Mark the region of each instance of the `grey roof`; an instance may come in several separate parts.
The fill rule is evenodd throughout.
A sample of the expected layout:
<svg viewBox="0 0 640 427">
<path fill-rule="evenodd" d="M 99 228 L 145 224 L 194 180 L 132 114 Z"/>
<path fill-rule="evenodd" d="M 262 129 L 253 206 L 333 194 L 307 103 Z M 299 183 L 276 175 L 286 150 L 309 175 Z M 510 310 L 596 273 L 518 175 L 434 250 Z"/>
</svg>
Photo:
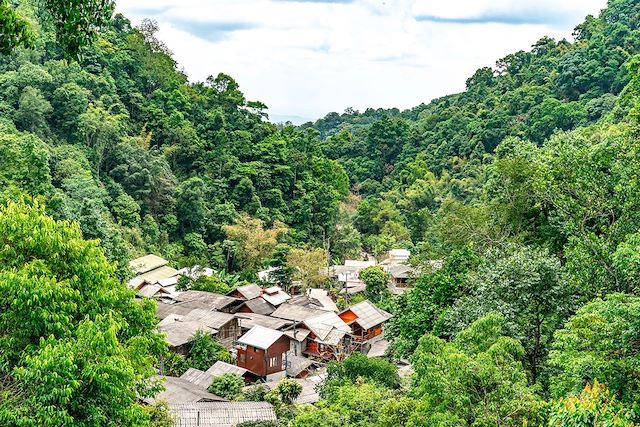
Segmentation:
<svg viewBox="0 0 640 427">
<path fill-rule="evenodd" d="M 192 341 L 195 334 L 198 330 L 202 330 L 211 334 L 217 333 L 217 331 L 207 327 L 199 320 L 183 321 L 185 320 L 178 320 L 172 323 L 166 324 L 159 327 L 160 331 L 166 335 L 165 339 L 170 346 L 177 347 L 188 343 Z"/>
<path fill-rule="evenodd" d="M 369 301 L 365 300 L 343 311 L 343 312 L 350 311 L 356 315 L 354 322 L 359 324 L 364 329 L 368 329 L 372 327 L 383 323 L 392 317 L 391 314 L 377 307 Z"/>
<path fill-rule="evenodd" d="M 257 325 L 256 324 L 254 327 L 238 339 L 238 343 L 255 347 L 261 349 L 266 350 L 284 335 L 283 332 Z"/>
<path fill-rule="evenodd" d="M 151 298 L 155 296 L 160 293 L 167 294 L 169 294 L 169 292 L 163 289 L 163 287 L 159 285 L 155 284 L 153 285 L 147 284 L 142 287 L 138 290 L 137 295 L 148 298 Z"/>
<path fill-rule="evenodd" d="M 276 286 L 272 286 L 264 290 L 262 297 L 269 303 L 274 306 L 277 306 L 292 298 L 289 294 L 283 291 L 280 287 Z"/>
<path fill-rule="evenodd" d="M 290 352 L 287 352 L 287 374 L 295 377 L 312 366 L 317 364 L 311 360 L 301 356 L 297 356 Z"/>
<path fill-rule="evenodd" d="M 386 340 L 382 339 L 373 343 L 370 348 L 368 354 L 367 352 L 367 357 L 371 358 L 376 357 L 384 357 L 388 348 L 390 343 Z"/>
<path fill-rule="evenodd" d="M 138 285 L 144 282 L 151 284 L 155 284 L 164 279 L 165 279 L 178 275 L 177 271 L 171 267 L 165 265 L 139 275 L 129 281 L 130 286 Z"/>
<path fill-rule="evenodd" d="M 243 302 L 238 308 L 239 310 L 243 306 L 248 307 L 252 313 L 264 315 L 270 315 L 275 309 L 275 307 L 260 297 Z"/>
<path fill-rule="evenodd" d="M 341 294 L 346 293 L 351 295 L 354 294 L 361 293 L 365 291 L 366 287 L 365 283 L 358 279 L 353 279 L 355 280 L 350 280 L 346 282 L 343 288 L 340 292 Z"/>
<path fill-rule="evenodd" d="M 129 262 L 129 268 L 137 274 L 142 274 L 166 265 L 168 264 L 168 261 L 158 256 L 151 254 L 145 256 L 134 259 Z"/>
<path fill-rule="evenodd" d="M 191 321 L 198 321 L 205 326 L 217 330 L 223 328 L 226 324 L 235 319 L 234 315 L 227 313 L 202 309 L 194 309 L 184 316 L 183 320 L 184 322 Z"/>
<path fill-rule="evenodd" d="M 270 316 L 295 321 L 303 321 L 306 319 L 326 313 L 326 311 L 315 309 L 308 308 L 303 306 L 288 304 L 285 303 L 279 306 Z"/>
<path fill-rule="evenodd" d="M 312 318 L 308 319 L 303 322 L 305 326 L 309 328 L 313 332 L 316 337 L 316 341 L 330 345 L 337 345 L 347 333 L 351 333 L 351 328 L 335 313 L 326 311 L 321 314 Z"/>
<path fill-rule="evenodd" d="M 318 301 L 322 307 L 319 308 L 331 311 L 339 311 L 335 303 L 326 290 L 322 289 L 311 288 L 307 290 L 307 295 L 311 298 Z"/>
<path fill-rule="evenodd" d="M 166 376 L 168 377 L 159 377 L 164 379 L 163 385 L 165 390 L 157 395 L 152 399 L 146 400 L 149 402 L 153 402 L 161 400 L 166 400 L 169 405 L 185 403 L 208 402 L 223 402 L 227 400 L 208 392 L 204 387 L 199 386 L 181 378 L 172 377 Z"/>
<path fill-rule="evenodd" d="M 181 375 L 180 378 L 201 387 L 208 388 L 211 384 L 213 377 L 210 373 L 193 368 L 189 368 L 186 372 Z"/>
<path fill-rule="evenodd" d="M 242 302 L 239 299 L 223 295 L 210 292 L 193 290 L 188 290 L 177 295 L 175 299 L 180 302 L 196 302 L 211 309 L 219 310 L 227 307 L 232 304 Z"/>
<path fill-rule="evenodd" d="M 208 402 L 204 403 L 196 403 L 188 404 L 170 405 L 170 410 L 176 421 L 175 427 L 233 427 L 241 423 L 249 421 L 277 421 L 276 415 L 272 405 L 266 402 Z"/>
<path fill-rule="evenodd" d="M 405 279 L 412 277 L 414 272 L 415 271 L 413 267 L 403 264 L 396 264 L 394 265 L 390 265 L 386 268 L 387 272 L 394 278 Z"/>
<path fill-rule="evenodd" d="M 226 373 L 234 373 L 243 376 L 249 371 L 247 369 L 231 364 L 222 361 L 218 361 L 209 368 L 206 372 L 210 374 L 215 377 L 222 375 Z"/>
<path fill-rule="evenodd" d="M 269 328 L 278 330 L 288 326 L 292 325 L 293 321 L 252 313 L 237 313 L 234 315 L 238 318 L 241 329 L 251 329 L 253 326 L 258 325 L 263 326 Z"/>
<path fill-rule="evenodd" d="M 248 284 L 250 285 L 241 286 L 230 292 L 237 292 L 241 294 L 246 300 L 248 300 L 259 297 L 262 292 L 262 288 L 255 284 Z"/>
<path fill-rule="evenodd" d="M 303 339 L 306 339 L 310 333 L 310 331 L 306 329 L 296 328 L 284 331 L 285 335 L 292 339 L 301 342 L 305 340 Z"/>
<path fill-rule="evenodd" d="M 187 314 L 196 307 L 192 307 L 182 304 L 173 303 L 171 304 L 163 302 L 156 302 L 156 316 L 160 319 L 164 319 L 168 316 L 173 314 L 178 315 L 185 315 Z"/>
</svg>

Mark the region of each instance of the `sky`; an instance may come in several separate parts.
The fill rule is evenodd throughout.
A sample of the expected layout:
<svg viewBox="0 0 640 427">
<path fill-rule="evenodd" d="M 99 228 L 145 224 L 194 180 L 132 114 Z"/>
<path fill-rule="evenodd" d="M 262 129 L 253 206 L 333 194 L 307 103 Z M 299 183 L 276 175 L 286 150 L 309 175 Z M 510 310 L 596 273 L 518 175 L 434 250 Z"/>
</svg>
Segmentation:
<svg viewBox="0 0 640 427">
<path fill-rule="evenodd" d="M 464 90 L 466 80 L 480 67 L 493 66 L 499 58 L 519 50 L 526 50 L 543 36 L 571 39 L 573 28 L 589 14 L 597 14 L 606 4 L 606 0 L 290 0 L 117 0 L 117 8 L 137 26 L 144 17 L 157 21 L 160 28 L 158 36 L 168 47 L 191 81 L 202 81 L 221 72 L 231 75 L 239 84 L 247 99 L 265 102 L 271 119 L 298 122 L 319 118 L 332 111 L 341 112 L 349 107 L 362 111 L 367 108 L 410 108 L 438 97 Z"/>
</svg>

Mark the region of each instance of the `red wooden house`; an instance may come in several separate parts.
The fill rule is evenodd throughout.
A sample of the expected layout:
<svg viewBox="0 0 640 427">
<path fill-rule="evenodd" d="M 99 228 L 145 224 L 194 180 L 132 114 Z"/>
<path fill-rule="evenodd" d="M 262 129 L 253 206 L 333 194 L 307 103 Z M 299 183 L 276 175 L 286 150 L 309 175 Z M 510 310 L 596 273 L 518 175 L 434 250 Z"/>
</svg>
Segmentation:
<svg viewBox="0 0 640 427">
<path fill-rule="evenodd" d="M 286 368 L 286 354 L 289 350 L 290 346 L 290 338 L 281 331 L 275 330 L 258 325 L 256 325 L 237 340 L 237 366 L 244 368 L 260 377 L 272 378 L 280 376 L 284 376 L 284 372 Z"/>
<path fill-rule="evenodd" d="M 369 301 L 365 300 L 339 313 L 339 317 L 348 325 L 352 327 L 352 333 L 351 337 L 353 341 L 360 343 L 364 343 L 382 334 L 382 324 L 392 317 L 391 314 L 377 307 Z"/>
</svg>

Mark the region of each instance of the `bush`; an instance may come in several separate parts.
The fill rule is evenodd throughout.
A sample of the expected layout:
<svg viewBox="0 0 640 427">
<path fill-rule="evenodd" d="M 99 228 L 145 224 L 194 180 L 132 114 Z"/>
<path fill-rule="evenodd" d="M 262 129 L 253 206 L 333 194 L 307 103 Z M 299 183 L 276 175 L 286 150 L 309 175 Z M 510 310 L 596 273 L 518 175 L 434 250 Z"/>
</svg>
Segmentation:
<svg viewBox="0 0 640 427">
<path fill-rule="evenodd" d="M 244 380 L 240 375 L 232 373 L 226 373 L 214 378 L 208 389 L 209 392 L 226 399 L 233 400 L 241 393 L 242 388 L 244 385 Z"/>
<path fill-rule="evenodd" d="M 186 360 L 186 367 L 189 368 L 189 367 L 201 370 L 206 370 L 212 366 L 217 361 L 231 362 L 231 356 L 228 350 L 217 341 L 217 339 L 203 331 L 198 331 L 195 335 L 192 345 Z"/>
<path fill-rule="evenodd" d="M 292 379 L 286 378 L 281 380 L 275 389 L 281 401 L 286 404 L 291 404 L 298 398 L 302 391 L 302 385 Z"/>
</svg>

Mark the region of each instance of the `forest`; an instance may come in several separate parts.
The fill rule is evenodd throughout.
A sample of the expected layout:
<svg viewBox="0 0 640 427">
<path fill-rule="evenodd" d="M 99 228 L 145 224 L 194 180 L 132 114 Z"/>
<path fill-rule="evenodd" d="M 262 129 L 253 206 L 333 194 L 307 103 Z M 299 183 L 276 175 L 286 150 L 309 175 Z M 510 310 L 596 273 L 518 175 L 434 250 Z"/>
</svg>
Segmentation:
<svg viewBox="0 0 640 427">
<path fill-rule="evenodd" d="M 369 289 L 366 296 L 393 315 L 383 334 L 392 346 L 383 360 L 351 357 L 330 363 L 317 405 L 295 405 L 285 398 L 276 405 L 279 421 L 263 426 L 426 426 L 459 427 L 517 426 L 620 427 L 640 424 L 640 1 L 611 0 L 598 16 L 589 16 L 575 27 L 573 41 L 541 38 L 530 49 L 504 56 L 491 68 L 480 68 L 466 82 L 466 90 L 402 111 L 395 109 L 346 110 L 300 126 L 271 123 L 265 103 L 246 99 L 234 77 L 216 71 L 204 82 L 190 82 L 158 35 L 158 24 L 147 19 L 136 27 L 107 0 L 85 1 L 88 9 L 68 10 L 57 0 L 0 0 L 0 424 L 10 426 L 167 426 L 162 409 L 141 404 L 140 397 L 156 394 L 159 386 L 152 379 L 167 345 L 157 331 L 153 300 L 137 300 L 127 286 L 130 260 L 148 253 L 160 254 L 175 267 L 206 265 L 217 271 L 200 289 L 226 293 L 242 283 L 257 282 L 257 270 L 276 266 L 285 285 L 294 281 L 335 290 L 331 282 L 315 273 L 328 264 L 403 248 L 411 250 L 411 265 L 419 272 L 404 295 Z M 394 362 L 407 360 L 415 372 L 408 378 L 399 376 Z"/>
</svg>

